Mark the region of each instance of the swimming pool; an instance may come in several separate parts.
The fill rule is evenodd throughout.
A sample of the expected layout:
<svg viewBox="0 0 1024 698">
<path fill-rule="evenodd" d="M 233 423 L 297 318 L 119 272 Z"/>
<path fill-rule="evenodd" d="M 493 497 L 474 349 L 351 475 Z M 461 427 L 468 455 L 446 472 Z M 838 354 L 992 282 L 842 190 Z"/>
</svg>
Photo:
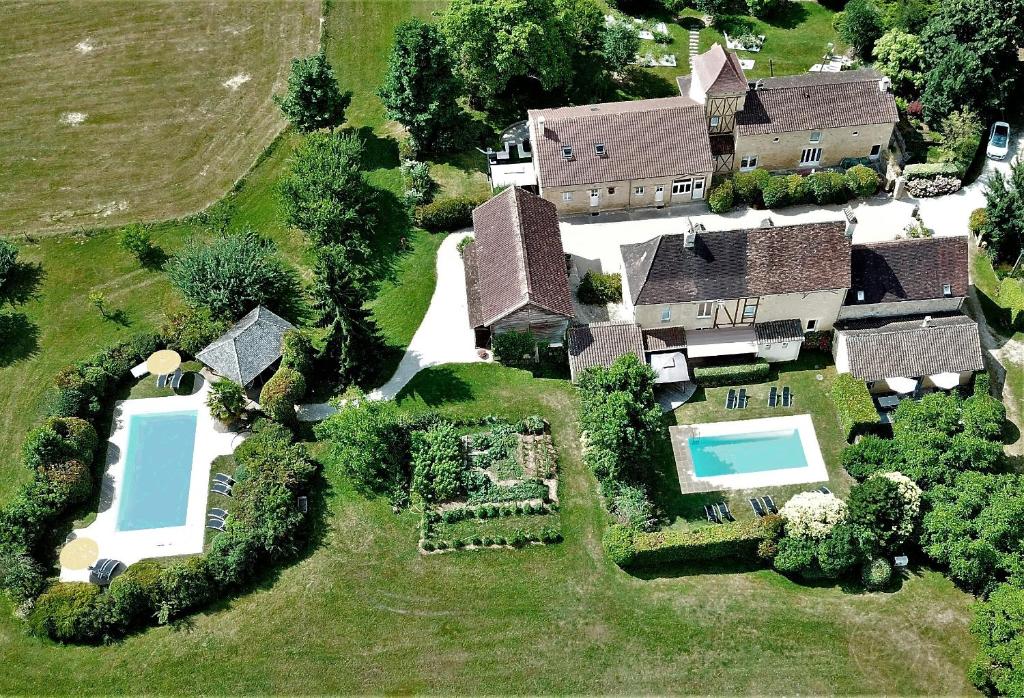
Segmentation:
<svg viewBox="0 0 1024 698">
<path fill-rule="evenodd" d="M 179 526 L 186 524 L 198 414 L 196 411 L 133 414 L 129 418 L 123 482 L 120 493 L 116 527 L 117 531 L 132 531 Z"/>
<path fill-rule="evenodd" d="M 798 429 L 706 436 L 696 436 L 688 439 L 688 445 L 694 466 L 694 474 L 698 477 L 719 476 L 808 467 Z"/>
</svg>

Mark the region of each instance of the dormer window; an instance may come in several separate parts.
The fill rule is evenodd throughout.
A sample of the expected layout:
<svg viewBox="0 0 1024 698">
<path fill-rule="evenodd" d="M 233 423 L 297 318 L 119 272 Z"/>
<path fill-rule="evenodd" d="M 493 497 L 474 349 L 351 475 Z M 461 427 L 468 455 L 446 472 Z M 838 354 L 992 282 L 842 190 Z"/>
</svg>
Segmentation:
<svg viewBox="0 0 1024 698">
<path fill-rule="evenodd" d="M 943 286 L 943 295 L 946 297 L 952 297 L 952 288 L 950 283 L 944 283 Z"/>
<path fill-rule="evenodd" d="M 859 302 L 863 302 L 865 299 L 865 292 L 862 290 L 858 290 L 856 294 L 857 300 Z"/>
<path fill-rule="evenodd" d="M 603 143 L 595 143 L 594 146 L 595 154 L 600 157 L 604 157 L 606 153 L 605 144 Z"/>
<path fill-rule="evenodd" d="M 573 150 L 572 146 L 563 146 L 561 150 L 563 158 L 567 160 L 573 159 Z"/>
</svg>

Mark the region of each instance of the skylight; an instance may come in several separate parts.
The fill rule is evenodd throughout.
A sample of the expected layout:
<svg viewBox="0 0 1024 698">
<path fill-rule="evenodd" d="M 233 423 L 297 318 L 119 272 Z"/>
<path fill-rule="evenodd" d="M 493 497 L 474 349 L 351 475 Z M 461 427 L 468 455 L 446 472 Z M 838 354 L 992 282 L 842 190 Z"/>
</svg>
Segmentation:
<svg viewBox="0 0 1024 698">
<path fill-rule="evenodd" d="M 599 156 L 604 156 L 606 152 L 604 143 L 595 143 L 594 146 L 595 154 Z"/>
<path fill-rule="evenodd" d="M 562 154 L 563 158 L 568 160 L 573 158 L 573 148 L 570 146 L 562 146 Z"/>
</svg>

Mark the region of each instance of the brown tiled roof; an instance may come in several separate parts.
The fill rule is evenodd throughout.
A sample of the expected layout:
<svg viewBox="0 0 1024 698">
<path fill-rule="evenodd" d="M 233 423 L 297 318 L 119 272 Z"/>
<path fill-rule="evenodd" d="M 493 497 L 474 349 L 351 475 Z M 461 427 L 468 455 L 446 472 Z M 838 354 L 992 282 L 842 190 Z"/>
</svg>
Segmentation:
<svg viewBox="0 0 1024 698">
<path fill-rule="evenodd" d="M 476 259 L 476 242 L 472 241 L 465 247 L 462 254 L 466 284 L 468 311 L 471 327 L 479 327 L 483 325 L 482 311 L 480 301 L 479 288 L 478 267 Z"/>
<path fill-rule="evenodd" d="M 472 318 L 474 301 L 478 306 L 473 326 L 488 326 L 497 320 L 530 303 L 556 314 L 572 317 L 573 311 L 556 209 L 552 203 L 516 187 L 512 187 L 478 207 L 473 212 L 475 240 L 468 250 L 473 250 L 466 262 L 475 268 L 467 274 L 467 290 Z"/>
<path fill-rule="evenodd" d="M 851 285 L 846 304 L 882 303 L 943 298 L 943 284 L 951 285 L 951 297 L 965 297 L 968 290 L 968 242 L 965 236 L 923 239 L 910 239 L 853 246 Z M 864 291 L 864 301 L 857 300 L 857 291 Z"/>
<path fill-rule="evenodd" d="M 653 304 L 730 299 L 787 293 L 850 288 L 850 244 L 845 235 L 845 223 L 828 222 L 795 225 L 697 233 L 693 247 L 686 247 L 684 234 L 661 236 L 647 242 L 621 247 L 629 288 L 634 304 Z"/>
<path fill-rule="evenodd" d="M 759 343 L 766 344 L 797 341 L 802 341 L 804 337 L 802 322 L 798 319 L 790 319 L 757 323 L 754 326 L 756 336 Z"/>
<path fill-rule="evenodd" d="M 686 338 L 686 333 L 684 327 L 665 327 L 661 328 L 644 329 L 643 334 L 647 351 L 661 351 L 673 349 L 681 349 L 687 347 Z"/>
<path fill-rule="evenodd" d="M 611 366 L 615 359 L 629 353 L 633 353 L 642 360 L 644 359 L 644 341 L 642 332 L 639 326 L 633 323 L 622 323 L 608 322 L 577 326 L 570 329 L 568 335 L 568 349 L 571 377 L 574 382 L 583 370 L 595 366 Z"/>
<path fill-rule="evenodd" d="M 708 51 L 693 58 L 692 65 L 692 74 L 697 77 L 699 87 L 703 89 L 705 94 L 716 95 L 742 93 L 747 90 L 748 83 L 744 72 L 735 53 L 725 51 L 717 41 Z"/>
<path fill-rule="evenodd" d="M 534 148 L 541 187 L 578 186 L 635 179 L 711 173 L 713 169 L 709 136 L 703 107 L 684 97 L 665 98 L 601 104 L 528 112 L 537 136 Z M 574 150 L 572 159 L 563 158 L 562 146 L 569 146 Z M 604 155 L 596 155 L 595 144 L 604 144 Z M 539 126 L 538 117 L 544 117 L 544 127 Z"/>
<path fill-rule="evenodd" d="M 872 70 L 859 70 L 834 73 L 808 73 L 796 76 L 764 79 L 762 88 L 748 90 L 744 108 L 737 116 L 736 130 L 740 136 L 828 129 L 873 124 L 897 123 L 898 117 L 894 96 L 888 91 L 882 91 L 879 86 L 880 74 Z"/>
<path fill-rule="evenodd" d="M 840 330 L 845 339 L 851 374 L 863 380 L 880 380 L 892 377 L 918 377 L 950 372 L 956 373 L 982 370 L 984 366 L 978 328 L 974 320 L 964 315 L 932 318 L 926 328 L 922 317 L 879 323 L 875 327 L 853 330 Z"/>
</svg>

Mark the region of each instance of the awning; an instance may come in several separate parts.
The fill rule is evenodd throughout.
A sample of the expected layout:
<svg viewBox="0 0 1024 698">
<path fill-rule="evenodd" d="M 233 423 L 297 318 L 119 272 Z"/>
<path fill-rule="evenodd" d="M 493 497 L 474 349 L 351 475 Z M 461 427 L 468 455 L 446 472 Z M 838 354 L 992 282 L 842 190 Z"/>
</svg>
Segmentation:
<svg viewBox="0 0 1024 698">
<path fill-rule="evenodd" d="M 891 390 L 897 393 L 906 394 L 914 392 L 918 385 L 918 380 L 913 378 L 897 377 L 885 378 L 886 383 Z"/>
<path fill-rule="evenodd" d="M 952 389 L 957 387 L 960 383 L 960 377 L 959 373 L 949 372 L 937 374 L 928 376 L 929 378 L 936 387 L 944 389 Z"/>
<path fill-rule="evenodd" d="M 498 188 L 508 186 L 529 186 L 537 184 L 537 176 L 532 161 L 513 164 L 496 164 L 490 166 L 491 183 L 493 188 Z"/>
<path fill-rule="evenodd" d="M 650 355 L 650 363 L 657 376 L 655 380 L 655 384 L 684 382 L 690 380 L 685 355 L 681 352 L 670 352 L 672 353 L 654 354 Z"/>
<path fill-rule="evenodd" d="M 753 327 L 741 327 L 737 328 L 729 328 L 687 331 L 687 353 L 690 358 L 694 358 L 746 354 L 755 354 L 758 349 L 757 335 Z"/>
</svg>

